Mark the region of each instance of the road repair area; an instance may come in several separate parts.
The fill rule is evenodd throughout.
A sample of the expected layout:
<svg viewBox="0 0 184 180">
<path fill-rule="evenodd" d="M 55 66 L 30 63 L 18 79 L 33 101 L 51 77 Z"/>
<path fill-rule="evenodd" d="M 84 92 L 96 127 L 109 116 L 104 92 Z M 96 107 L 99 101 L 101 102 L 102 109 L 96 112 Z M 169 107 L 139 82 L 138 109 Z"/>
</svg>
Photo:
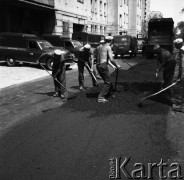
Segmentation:
<svg viewBox="0 0 184 180">
<path fill-rule="evenodd" d="M 136 174 L 132 173 L 135 168 L 135 163 L 141 163 L 146 169 L 149 162 L 158 164 L 162 161 L 168 165 L 163 169 L 162 173 L 168 178 L 172 163 L 177 163 L 183 174 L 184 166 L 184 145 L 183 141 L 184 131 L 183 113 L 173 111 L 171 106 L 168 102 L 164 101 L 161 95 L 150 99 L 145 100 L 142 107 L 138 107 L 139 100 L 143 97 L 156 91 L 160 88 L 162 79 L 155 80 L 156 61 L 143 59 L 139 63 L 128 69 L 123 68 L 119 70 L 118 81 L 115 100 L 110 98 L 108 103 L 97 103 L 97 95 L 99 94 L 102 83 L 102 80 L 99 87 L 93 87 L 87 88 L 85 92 L 78 92 L 77 72 L 73 71 L 67 76 L 72 79 L 68 85 L 68 89 L 73 92 L 75 96 L 69 97 L 67 103 L 61 103 L 61 99 L 51 97 L 53 90 L 53 86 L 51 78 L 24 84 L 18 87 L 6 88 L 1 91 L 1 109 L 3 121 L 1 118 L 0 159 L 0 179 L 15 180 L 59 180 L 63 179 L 68 180 L 106 180 L 112 177 L 117 169 L 119 172 L 119 179 L 127 179 L 126 175 L 141 177 L 141 173 Z M 114 168 L 112 159 L 116 159 L 121 164 L 126 159 L 130 159 L 128 163 L 126 169 L 128 173 L 124 173 L 120 167 Z M 47 109 L 41 110 L 39 114 L 32 116 L 24 116 L 24 114 L 28 114 L 41 107 L 41 104 L 46 104 Z M 153 171 L 153 179 L 158 180 L 160 177 L 158 165 Z M 85 78 L 85 86 L 90 87 L 91 81 L 89 76 Z M 112 80 L 114 84 L 116 73 L 115 71 L 112 75 Z M 49 100 L 53 106 L 47 107 Z M 148 173 L 145 169 L 144 175 L 148 177 Z M 60 104 L 54 107 L 54 101 Z M 39 98 L 43 102 L 37 102 Z M 175 87 L 175 92 L 179 88 Z M 14 123 L 9 123 L 14 120 L 15 119 Z M 138 179 L 146 179 L 142 177 Z"/>
</svg>

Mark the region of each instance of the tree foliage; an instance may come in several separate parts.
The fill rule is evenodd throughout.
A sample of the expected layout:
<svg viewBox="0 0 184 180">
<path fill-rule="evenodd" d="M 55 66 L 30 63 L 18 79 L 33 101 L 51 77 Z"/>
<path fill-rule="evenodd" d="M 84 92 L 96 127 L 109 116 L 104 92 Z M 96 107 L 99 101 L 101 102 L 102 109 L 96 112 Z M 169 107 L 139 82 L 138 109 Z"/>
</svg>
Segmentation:
<svg viewBox="0 0 184 180">
<path fill-rule="evenodd" d="M 184 40 L 184 21 L 180 21 L 182 22 L 178 22 L 176 27 L 178 31 L 179 29 L 180 33 L 178 34 L 176 34 L 176 38 L 183 38 Z"/>
<path fill-rule="evenodd" d="M 181 11 L 181 13 L 184 13 L 184 7 Z"/>
<path fill-rule="evenodd" d="M 176 29 L 175 38 L 183 38 L 184 40 L 184 21 L 181 21 L 177 23 Z M 184 8 L 182 8 L 181 11 L 182 15 L 184 12 Z M 177 33 L 179 30 L 179 34 Z"/>
</svg>

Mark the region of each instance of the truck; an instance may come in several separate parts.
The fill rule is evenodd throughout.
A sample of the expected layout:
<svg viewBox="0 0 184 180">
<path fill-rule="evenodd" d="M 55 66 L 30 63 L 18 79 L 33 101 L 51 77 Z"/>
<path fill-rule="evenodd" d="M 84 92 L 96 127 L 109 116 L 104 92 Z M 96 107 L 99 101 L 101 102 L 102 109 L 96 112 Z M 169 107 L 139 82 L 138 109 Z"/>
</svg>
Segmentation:
<svg viewBox="0 0 184 180">
<path fill-rule="evenodd" d="M 137 38 L 133 36 L 129 35 L 114 35 L 113 38 L 112 49 L 116 59 L 118 55 L 121 55 L 122 58 L 124 55 L 130 55 L 128 56 L 132 57 L 137 55 L 138 48 L 137 50 Z"/>
<path fill-rule="evenodd" d="M 50 70 L 52 70 L 53 60 L 52 56 L 55 50 L 59 48 L 55 47 L 45 40 L 41 40 L 36 36 L 32 34 L 19 33 L 3 32 L 1 33 L 0 34 L 0 60 L 5 60 L 8 66 L 15 66 L 17 62 L 36 64 L 37 64 L 37 60 L 39 59 L 42 54 L 48 54 L 48 56 L 43 56 L 46 57 L 41 60 L 41 64 L 46 65 L 46 67 Z M 62 51 L 66 60 L 66 65 L 67 67 L 74 63 L 74 55 L 72 54 L 68 51 L 62 48 L 59 49 L 62 50 Z"/>
<path fill-rule="evenodd" d="M 171 52 L 172 55 L 173 51 L 173 42 L 174 34 L 173 32 L 174 22 L 172 18 L 157 18 L 153 19 L 150 19 L 148 23 L 148 34 L 146 42 L 144 48 L 144 52 L 147 58 L 149 59 L 154 57 L 153 45 L 158 44 L 163 48 L 166 49 Z"/>
</svg>

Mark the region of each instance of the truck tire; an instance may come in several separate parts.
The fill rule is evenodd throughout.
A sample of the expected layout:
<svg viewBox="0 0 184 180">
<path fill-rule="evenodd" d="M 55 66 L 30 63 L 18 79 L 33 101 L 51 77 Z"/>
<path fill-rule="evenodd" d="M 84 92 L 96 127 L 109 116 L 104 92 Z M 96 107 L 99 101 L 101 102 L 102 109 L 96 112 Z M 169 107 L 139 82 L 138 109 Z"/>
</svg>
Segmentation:
<svg viewBox="0 0 184 180">
<path fill-rule="evenodd" d="M 153 59 L 154 58 L 154 54 L 152 53 L 147 53 L 146 56 L 147 59 Z"/>
<path fill-rule="evenodd" d="M 67 65 L 66 64 L 66 69 L 69 69 L 70 65 L 71 64 Z"/>
<path fill-rule="evenodd" d="M 47 69 L 52 70 L 53 65 L 53 61 L 52 58 L 48 58 L 46 63 Z"/>
<path fill-rule="evenodd" d="M 117 57 L 117 54 L 114 54 L 115 59 L 117 59 L 118 55 Z"/>
<path fill-rule="evenodd" d="M 16 60 L 12 57 L 8 56 L 7 58 L 6 56 L 6 61 L 8 66 L 15 66 L 16 62 Z"/>
</svg>

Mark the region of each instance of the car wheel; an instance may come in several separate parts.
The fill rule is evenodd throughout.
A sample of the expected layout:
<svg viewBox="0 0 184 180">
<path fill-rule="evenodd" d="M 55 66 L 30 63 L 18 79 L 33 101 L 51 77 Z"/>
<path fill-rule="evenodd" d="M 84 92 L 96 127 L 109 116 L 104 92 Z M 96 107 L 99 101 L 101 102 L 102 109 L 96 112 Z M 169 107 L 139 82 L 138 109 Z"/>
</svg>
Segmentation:
<svg viewBox="0 0 184 180">
<path fill-rule="evenodd" d="M 10 57 L 6 57 L 6 61 L 8 66 L 15 66 L 16 62 L 16 60 L 14 58 Z"/>
<path fill-rule="evenodd" d="M 66 65 L 66 69 L 69 69 L 70 65 Z"/>
<path fill-rule="evenodd" d="M 49 70 L 52 70 L 53 64 L 53 59 L 51 58 L 50 57 L 47 61 L 46 65 Z"/>
</svg>

